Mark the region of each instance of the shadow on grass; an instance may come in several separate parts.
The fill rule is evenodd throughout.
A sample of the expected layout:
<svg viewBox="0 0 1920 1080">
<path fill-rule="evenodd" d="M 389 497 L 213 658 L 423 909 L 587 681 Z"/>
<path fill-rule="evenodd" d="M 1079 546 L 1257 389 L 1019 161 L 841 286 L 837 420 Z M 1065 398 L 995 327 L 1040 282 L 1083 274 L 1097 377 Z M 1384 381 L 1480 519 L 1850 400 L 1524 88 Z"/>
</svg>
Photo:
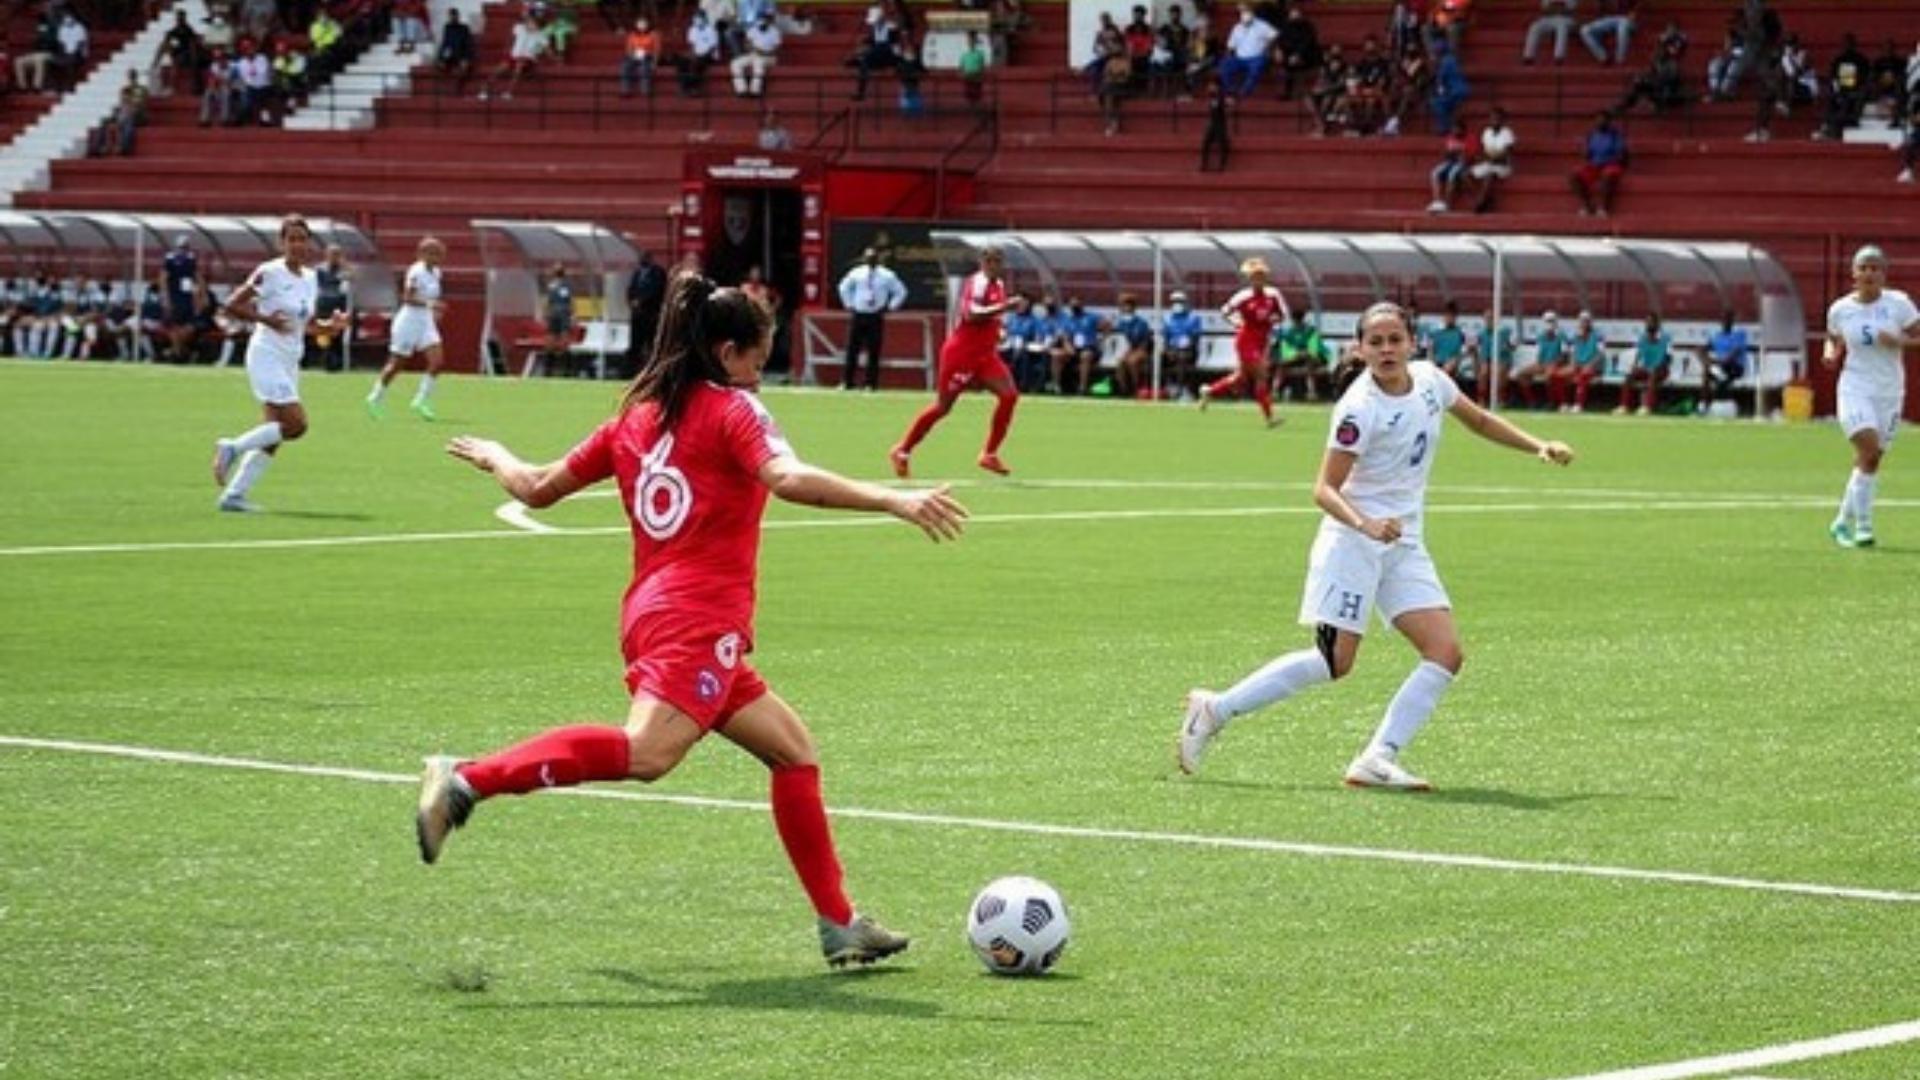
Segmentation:
<svg viewBox="0 0 1920 1080">
<path fill-rule="evenodd" d="M 1533 812 L 1554 810 L 1586 802 L 1626 800 L 1664 802 L 1675 801 L 1674 796 L 1601 792 L 1579 792 L 1564 794 L 1539 794 L 1482 787 L 1442 787 L 1430 792 L 1355 791 L 1347 788 L 1336 779 L 1317 784 L 1290 784 L 1180 776 L 1177 772 L 1165 780 L 1206 788 L 1267 793 L 1302 793 L 1349 799 L 1360 798 L 1408 799 L 1418 803 L 1492 807 Z"/>
<path fill-rule="evenodd" d="M 701 1009 L 846 1015 L 1022 1026 L 1093 1027 L 1092 1021 L 1077 1019 L 1024 1019 L 990 1015 L 956 1015 L 936 1003 L 881 996 L 864 991 L 888 980 L 913 974 L 912 968 L 878 967 L 841 972 L 706 982 L 657 977 L 628 969 L 598 968 L 589 972 L 639 992 L 633 996 L 533 1002 L 475 1002 L 461 1007 L 477 1009 L 517 1010 L 636 1010 Z M 998 980 L 1039 986 L 1074 981 L 1072 977 L 1055 974 L 1040 980 Z"/>
<path fill-rule="evenodd" d="M 286 518 L 300 520 L 369 522 L 377 519 L 373 515 L 357 512 L 287 509 L 270 508 L 266 516 L 276 518 Z"/>
</svg>

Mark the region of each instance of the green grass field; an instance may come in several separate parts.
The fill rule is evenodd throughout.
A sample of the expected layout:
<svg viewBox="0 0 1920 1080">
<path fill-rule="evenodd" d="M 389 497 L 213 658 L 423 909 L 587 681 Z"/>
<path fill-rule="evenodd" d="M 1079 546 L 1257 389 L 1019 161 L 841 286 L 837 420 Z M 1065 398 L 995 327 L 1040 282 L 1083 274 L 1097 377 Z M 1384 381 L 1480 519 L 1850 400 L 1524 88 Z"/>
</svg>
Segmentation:
<svg viewBox="0 0 1920 1080">
<path fill-rule="evenodd" d="M 611 409 L 611 385 L 459 379 L 443 385 L 440 425 L 360 413 L 365 376 L 307 376 L 312 435 L 285 450 L 255 495 L 268 515 L 216 515 L 205 463 L 212 438 L 255 422 L 239 373 L 6 363 L 0 382 L 0 885 L 0 1076 L 1086 1077 L 1567 1078 L 1775 1046 L 1920 1020 L 1920 777 L 1913 754 L 1920 587 L 1920 447 L 1895 450 L 1882 483 L 1878 551 L 1837 551 L 1824 536 L 1849 460 L 1834 428 L 1528 416 L 1582 455 L 1559 471 L 1450 427 L 1436 467 L 1428 536 L 1462 625 L 1468 667 L 1407 760 L 1441 789 L 1427 798 L 1350 792 L 1337 781 L 1413 660 L 1403 641 L 1376 633 L 1351 679 L 1235 724 L 1196 779 L 1176 774 L 1171 742 L 1188 686 L 1223 685 L 1306 637 L 1292 622 L 1315 518 L 1308 492 L 1327 414 L 1299 407 L 1271 434 L 1248 412 L 1027 401 L 1007 447 L 1013 482 L 972 470 L 988 403 L 968 400 L 916 458 L 924 475 L 956 478 L 977 519 L 962 544 L 936 547 L 907 527 L 772 506 L 763 553 L 757 665 L 813 726 L 855 901 L 919 939 L 899 963 L 833 974 L 820 963 L 811 913 L 759 808 L 542 796 L 487 804 L 431 870 L 414 853 L 412 777 L 424 752 L 480 753 L 547 726 L 623 715 L 615 621 L 630 556 L 616 501 L 589 497 L 538 515 L 562 534 L 527 535 L 494 518 L 498 489 L 439 451 L 452 432 L 485 432 L 536 458 L 559 455 Z M 1006 872 L 1043 876 L 1069 899 L 1077 933 L 1056 975 L 1019 982 L 986 976 L 962 942 L 963 909 L 980 884 Z M 921 397 L 769 392 L 768 403 L 810 461 L 871 478 Z M 1842 1080 L 1920 1076 L 1920 1041 L 1783 1064 L 1664 1074 Z M 765 770 L 718 739 L 644 794 L 761 802 Z M 1870 897 L 1595 874 L 1602 867 L 1889 892 Z M 206 754 L 198 764 L 20 744 L 53 740 Z M 865 810 L 1088 829 L 1083 835 L 860 815 Z M 350 774 L 211 767 L 240 759 L 360 771 Z M 1404 861 L 1383 852 L 1487 857 L 1513 866 Z"/>
</svg>

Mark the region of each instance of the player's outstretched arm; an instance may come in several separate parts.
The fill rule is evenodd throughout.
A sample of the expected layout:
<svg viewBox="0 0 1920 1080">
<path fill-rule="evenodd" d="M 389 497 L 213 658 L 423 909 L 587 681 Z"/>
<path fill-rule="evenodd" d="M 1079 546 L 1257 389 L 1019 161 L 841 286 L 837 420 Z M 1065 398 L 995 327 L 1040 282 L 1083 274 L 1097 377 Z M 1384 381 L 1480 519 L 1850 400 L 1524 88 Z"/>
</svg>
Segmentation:
<svg viewBox="0 0 1920 1080">
<path fill-rule="evenodd" d="M 1548 462 L 1561 465 L 1570 464 L 1574 457 L 1573 449 L 1563 442 L 1538 439 L 1499 416 L 1482 408 L 1468 396 L 1463 394 L 1455 400 L 1449 411 L 1468 428 L 1487 440 L 1532 454 Z"/>
<path fill-rule="evenodd" d="M 930 490 L 904 491 L 850 479 L 808 464 L 792 456 L 779 455 L 762 465 L 758 477 L 771 493 L 786 502 L 823 508 L 888 513 L 920 528 L 934 541 L 958 539 L 969 511 L 950 495 L 946 484 Z"/>
<path fill-rule="evenodd" d="M 567 469 L 564 460 L 541 465 L 534 465 L 524 462 L 498 442 L 470 436 L 457 436 L 446 446 L 449 454 L 493 475 L 507 493 L 528 507 L 538 509 L 552 505 L 585 485 Z"/>
</svg>

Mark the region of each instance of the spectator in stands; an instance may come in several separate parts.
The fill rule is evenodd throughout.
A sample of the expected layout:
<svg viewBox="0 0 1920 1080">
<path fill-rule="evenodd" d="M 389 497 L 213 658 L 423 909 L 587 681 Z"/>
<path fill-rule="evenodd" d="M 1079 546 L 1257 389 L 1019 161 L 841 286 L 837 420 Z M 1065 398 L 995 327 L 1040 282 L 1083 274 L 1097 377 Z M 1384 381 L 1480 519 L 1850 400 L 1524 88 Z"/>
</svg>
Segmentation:
<svg viewBox="0 0 1920 1080">
<path fill-rule="evenodd" d="M 1899 119 L 1912 127 L 1920 116 L 1920 41 L 1917 41 L 1913 53 L 1907 58 L 1904 77 L 1904 99 Z"/>
<path fill-rule="evenodd" d="M 1388 91 L 1395 68 L 1393 61 L 1381 50 L 1377 39 L 1369 34 L 1363 41 L 1361 54 L 1352 64 L 1344 105 L 1350 135 L 1369 135 L 1380 131 L 1388 121 Z"/>
<path fill-rule="evenodd" d="M 141 83 L 137 69 L 129 69 L 127 82 L 121 88 L 117 102 L 107 118 L 90 133 L 88 143 L 88 155 L 94 157 L 113 155 L 130 156 L 134 150 L 136 129 L 146 121 L 147 88 Z"/>
<path fill-rule="evenodd" d="M 1813 72 L 1805 50 L 1797 36 L 1789 34 L 1782 44 L 1777 63 L 1762 62 L 1759 71 L 1759 88 L 1754 129 L 1744 139 L 1749 142 L 1765 142 L 1771 139 L 1771 124 L 1776 114 L 1786 117 L 1794 105 L 1811 104 L 1817 97 L 1818 77 Z"/>
<path fill-rule="evenodd" d="M 1426 103 L 1433 93 L 1433 70 L 1425 45 L 1416 39 L 1400 51 L 1389 91 L 1389 114 L 1382 130 L 1383 134 L 1393 136 L 1400 134 L 1405 120 L 1415 106 Z"/>
<path fill-rule="evenodd" d="M 547 39 L 549 54 L 553 56 L 556 64 L 564 64 L 570 53 L 572 41 L 577 37 L 579 28 L 573 5 L 567 0 L 534 0 L 534 8 L 539 14 L 542 30 Z"/>
<path fill-rule="evenodd" d="M 308 91 L 309 58 L 294 42 L 284 37 L 275 41 L 272 63 L 273 91 L 277 111 L 282 118 Z"/>
<path fill-rule="evenodd" d="M 1649 101 L 1657 113 L 1684 105 L 1687 96 L 1680 63 L 1687 46 L 1686 37 L 1671 23 L 1658 43 L 1646 69 L 1630 79 L 1622 98 L 1612 107 L 1615 115 L 1625 115 L 1642 100 Z"/>
<path fill-rule="evenodd" d="M 744 39 L 741 32 L 737 3 L 733 0 L 699 0 L 697 16 L 714 30 L 726 55 L 738 55 L 744 48 Z"/>
<path fill-rule="evenodd" d="M 900 88 L 899 107 L 903 116 L 916 117 L 923 113 L 923 101 L 921 86 L 927 70 L 919 55 L 918 49 L 909 41 L 903 38 L 898 46 L 898 55 L 894 68 Z"/>
<path fill-rule="evenodd" d="M 89 48 L 89 34 L 86 26 L 69 10 L 61 15 L 56 35 L 57 47 L 53 60 L 56 84 L 69 88 L 76 85 L 87 61 Z"/>
<path fill-rule="evenodd" d="M 1749 341 L 1744 329 L 1736 326 L 1734 314 L 1728 311 L 1723 316 L 1720 330 L 1710 337 L 1703 355 L 1700 412 L 1707 413 L 1717 395 L 1726 395 L 1735 383 L 1745 374 Z"/>
<path fill-rule="evenodd" d="M 703 10 L 695 10 L 691 17 L 686 34 L 686 51 L 675 58 L 680 92 L 684 96 L 691 97 L 701 93 L 707 68 L 720 61 L 721 52 L 720 35 Z"/>
<path fill-rule="evenodd" d="M 1166 383 L 1179 388 L 1180 399 L 1186 401 L 1197 395 L 1197 368 L 1199 351 L 1204 337 L 1204 324 L 1201 316 L 1190 308 L 1187 294 L 1176 290 L 1169 296 L 1169 309 L 1163 319 L 1161 330 Z"/>
<path fill-rule="evenodd" d="M 455 96 L 464 96 L 464 88 L 471 76 L 476 53 L 471 27 L 462 19 L 458 8 L 450 8 L 441 35 L 435 58 L 435 66 L 442 78 L 452 77 L 455 82 Z"/>
<path fill-rule="evenodd" d="M 1292 400 L 1291 380 L 1297 376 L 1302 383 L 1300 400 L 1318 401 L 1320 383 L 1331 378 L 1332 351 L 1323 338 L 1317 326 L 1317 312 L 1294 311 L 1276 336 L 1271 354 L 1277 395 L 1284 400 Z"/>
<path fill-rule="evenodd" d="M 1314 133 L 1315 137 L 1324 136 L 1344 122 L 1341 104 L 1345 98 L 1348 70 L 1341 47 L 1336 43 L 1328 47 L 1314 84 L 1308 94 L 1316 125 Z"/>
<path fill-rule="evenodd" d="M 204 54 L 201 36 L 190 24 L 185 9 L 176 10 L 176 19 L 161 42 L 159 54 L 169 66 L 169 76 L 165 91 L 176 93 L 198 93 L 201 88 L 201 76 Z M 156 84 L 155 90 L 163 89 Z"/>
<path fill-rule="evenodd" d="M 1453 127 L 1455 113 L 1471 92 L 1459 63 L 1456 50 L 1443 42 L 1436 42 L 1432 50 L 1435 56 L 1433 91 L 1430 101 L 1436 132 L 1445 132 Z"/>
<path fill-rule="evenodd" d="M 568 279 L 564 263 L 557 262 L 550 268 L 544 291 L 545 337 L 542 348 L 550 370 L 564 366 L 570 354 L 574 337 L 574 292 Z"/>
<path fill-rule="evenodd" d="M 344 35 L 344 28 L 325 7 L 320 7 L 307 29 L 310 77 L 317 82 L 324 81 L 344 65 L 342 40 Z M 471 31 L 466 33 L 467 62 L 469 69 L 473 58 Z M 449 28 L 458 21 L 458 9 L 449 10 Z M 461 84 L 463 88 L 466 75 L 461 75 Z M 443 45 L 442 56 L 447 53 Z M 446 70 L 443 60 L 442 72 Z"/>
<path fill-rule="evenodd" d="M 1553 62 L 1558 65 L 1564 61 L 1569 34 L 1575 28 L 1578 0 L 1541 0 L 1542 14 L 1530 23 L 1526 33 L 1522 58 L 1523 64 L 1533 64 L 1541 40 L 1548 32 L 1554 36 Z"/>
<path fill-rule="evenodd" d="M 1599 63 L 1623 64 L 1629 52 L 1636 21 L 1639 0 L 1599 0 L 1600 16 L 1580 27 L 1581 40 Z M 1609 33 L 1615 36 L 1614 48 L 1610 56 L 1603 43 Z"/>
<path fill-rule="evenodd" d="M 1147 15 L 1147 8 L 1143 5 L 1134 5 L 1131 10 L 1131 22 L 1122 30 L 1126 53 L 1131 69 L 1131 83 L 1134 88 L 1143 88 L 1146 84 L 1150 64 L 1156 41 L 1156 32 Z"/>
<path fill-rule="evenodd" d="M 49 66 L 60 52 L 59 31 L 60 23 L 49 12 L 36 22 L 32 43 L 13 60 L 14 85 L 21 91 L 48 92 L 47 75 Z"/>
<path fill-rule="evenodd" d="M 1267 65 L 1269 51 L 1277 35 L 1274 26 L 1257 17 L 1251 4 L 1242 3 L 1239 8 L 1239 20 L 1230 33 L 1220 71 L 1220 81 L 1230 94 L 1243 99 L 1253 93 Z"/>
<path fill-rule="evenodd" d="M 966 38 L 966 46 L 958 60 L 958 67 L 964 99 L 970 107 L 978 108 L 983 101 L 988 57 L 977 31 L 968 30 Z"/>
<path fill-rule="evenodd" d="M 266 125 L 271 124 L 273 76 L 271 63 L 267 56 L 259 52 L 251 38 L 243 38 L 240 43 L 239 53 L 234 62 L 234 87 L 238 92 L 238 109 L 229 118 L 229 123 L 237 125 L 255 123 Z"/>
<path fill-rule="evenodd" d="M 1842 50 L 1830 64 L 1829 70 L 1827 106 L 1820 126 L 1812 134 L 1813 139 L 1839 139 L 1844 130 L 1858 123 L 1866 102 L 1870 65 L 1868 58 L 1858 49 L 1855 36 L 1849 32 L 1844 37 Z"/>
<path fill-rule="evenodd" d="M 1476 185 L 1474 213 L 1481 214 L 1488 212 L 1492 207 L 1499 185 L 1512 176 L 1512 156 L 1517 137 L 1508 123 L 1507 112 L 1497 105 L 1490 112 L 1487 125 L 1480 133 L 1476 155 L 1469 169 L 1469 175 Z"/>
<path fill-rule="evenodd" d="M 1118 298 L 1117 313 L 1111 323 L 1111 330 L 1124 344 L 1122 353 L 1116 361 L 1112 382 L 1114 396 L 1124 399 L 1151 396 L 1152 386 L 1151 362 L 1153 347 L 1153 331 L 1146 319 L 1138 313 L 1136 298 L 1130 293 L 1122 293 Z"/>
<path fill-rule="evenodd" d="M 1907 58 L 1901 55 L 1894 40 L 1890 38 L 1885 41 L 1882 53 L 1873 61 L 1869 83 L 1868 102 L 1882 105 L 1896 121 L 1902 117 L 1904 111 Z"/>
<path fill-rule="evenodd" d="M 1319 68 L 1323 57 L 1316 26 L 1298 2 L 1288 5 L 1286 15 L 1278 31 L 1275 49 L 1283 80 L 1280 95 L 1291 100 L 1297 83 Z"/>
<path fill-rule="evenodd" d="M 1397 56 L 1412 45 L 1418 45 L 1424 50 L 1426 40 L 1422 31 L 1427 4 L 1425 0 L 1395 0 L 1388 14 L 1387 25 L 1387 38 L 1390 50 Z"/>
<path fill-rule="evenodd" d="M 1896 183 L 1911 184 L 1915 182 L 1915 166 L 1920 163 L 1920 122 L 1914 122 L 1910 120 L 1905 139 L 1894 149 L 1902 155 L 1902 171 L 1896 175 Z M 1915 111 L 1920 111 L 1918 106 Z"/>
<path fill-rule="evenodd" d="M 1169 7 L 1167 21 L 1156 28 L 1148 59 L 1148 74 L 1150 87 L 1157 93 L 1176 92 L 1183 95 L 1190 93 L 1192 89 L 1187 79 L 1187 65 L 1192 55 L 1192 29 L 1185 21 L 1182 7 L 1176 4 Z"/>
<path fill-rule="evenodd" d="M 408 54 L 416 52 L 419 45 L 431 43 L 431 32 L 428 22 L 429 14 L 426 0 L 393 0 L 391 12 L 397 53 Z"/>
<path fill-rule="evenodd" d="M 883 8 L 877 3 L 868 9 L 859 40 L 847 64 L 856 70 L 856 83 L 853 100 L 864 100 L 869 79 L 873 71 L 891 69 L 897 60 L 896 48 L 901 31 L 897 21 L 887 18 Z"/>
<path fill-rule="evenodd" d="M 659 53 L 659 36 L 652 28 L 650 19 L 643 15 L 635 20 L 633 27 L 625 36 L 624 52 L 619 71 L 621 97 L 631 97 L 637 82 L 643 95 L 652 97 L 652 81 Z"/>
<path fill-rule="evenodd" d="M 1468 166 L 1468 141 L 1465 122 L 1456 119 L 1451 129 L 1443 138 L 1442 158 L 1430 173 L 1430 201 L 1426 209 L 1429 214 L 1443 214 L 1449 210 L 1461 179 L 1466 174 Z"/>
<path fill-rule="evenodd" d="M 756 138 L 756 145 L 760 150 L 769 152 L 790 151 L 793 146 L 791 134 L 779 121 L 777 113 L 769 109 L 763 116 Z"/>
<path fill-rule="evenodd" d="M 1430 17 L 1432 29 L 1432 40 L 1445 43 L 1450 52 L 1458 53 L 1464 32 L 1471 20 L 1471 0 L 1438 0 L 1432 6 Z"/>
<path fill-rule="evenodd" d="M 1642 402 L 1637 411 L 1638 415 L 1650 415 L 1656 406 L 1658 389 L 1666 380 L 1669 370 L 1672 341 L 1670 335 L 1662 329 L 1660 317 L 1656 314 L 1648 314 L 1643 331 L 1636 341 L 1632 364 L 1622 381 L 1620 404 L 1614 409 L 1615 414 L 1627 413 L 1635 386 L 1644 387 Z"/>
<path fill-rule="evenodd" d="M 1584 163 L 1570 175 L 1570 185 L 1580 202 L 1580 215 L 1606 217 L 1610 214 L 1612 200 L 1626 166 L 1628 150 L 1624 134 L 1615 126 L 1613 113 L 1603 110 L 1596 115 L 1595 124 L 1585 136 L 1583 148 Z"/>
<path fill-rule="evenodd" d="M 843 308 L 849 312 L 851 321 L 843 370 L 842 390 L 855 389 L 862 353 L 866 360 L 866 387 L 868 391 L 878 390 L 886 313 L 899 310 L 907 300 L 907 290 L 896 274 L 881 263 L 879 251 L 871 245 L 862 251 L 860 263 L 849 270 L 838 283 L 837 292 Z"/>
<path fill-rule="evenodd" d="M 1101 12 L 1092 44 L 1090 58 L 1079 70 L 1082 77 L 1086 79 L 1089 92 L 1097 96 L 1104 77 L 1105 66 L 1108 59 L 1115 56 L 1124 57 L 1126 52 L 1124 36 L 1109 13 Z"/>
<path fill-rule="evenodd" d="M 1573 413 L 1584 412 L 1591 385 L 1605 374 L 1608 361 L 1605 339 L 1598 331 L 1589 312 L 1581 311 L 1578 318 L 1575 332 L 1567 342 L 1565 352 L 1550 374 L 1558 373 L 1562 393 L 1556 403 L 1563 411 Z M 1574 392 L 1570 403 L 1566 399 L 1566 388 L 1570 383 Z"/>
<path fill-rule="evenodd" d="M 535 71 L 539 60 L 548 50 L 549 40 L 532 11 L 528 9 L 514 28 L 508 55 L 489 76 L 479 95 L 483 99 L 490 97 L 494 83 L 504 75 L 509 80 L 501 99 L 511 99 L 513 91 L 522 77 Z"/>
<path fill-rule="evenodd" d="M 739 96 L 758 98 L 764 96 L 765 81 L 768 70 L 775 66 L 783 38 L 770 16 L 763 16 L 747 28 L 745 36 L 745 51 L 731 61 L 730 68 L 734 92 Z"/>
<path fill-rule="evenodd" d="M 1200 172 L 1226 172 L 1231 147 L 1229 111 L 1233 100 L 1224 85 L 1215 80 L 1209 85 L 1207 119 L 1200 151 Z"/>
<path fill-rule="evenodd" d="M 1707 102 L 1734 97 L 1740 78 L 1753 61 L 1746 52 L 1745 21 L 1738 12 L 1730 18 L 1720 51 L 1708 60 L 1705 98 Z"/>
<path fill-rule="evenodd" d="M 232 62 L 224 48 L 215 46 L 212 50 L 204 76 L 198 120 L 200 126 L 220 125 L 225 126 L 229 121 L 232 98 Z"/>
</svg>

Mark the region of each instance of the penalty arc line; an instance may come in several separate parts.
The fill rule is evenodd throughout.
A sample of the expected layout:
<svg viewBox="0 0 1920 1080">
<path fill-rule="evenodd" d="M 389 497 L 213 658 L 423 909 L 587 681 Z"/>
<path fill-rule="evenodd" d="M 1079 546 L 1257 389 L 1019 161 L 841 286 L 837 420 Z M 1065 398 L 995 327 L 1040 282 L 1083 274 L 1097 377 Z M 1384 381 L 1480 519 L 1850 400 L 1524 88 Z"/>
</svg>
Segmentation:
<svg viewBox="0 0 1920 1080">
<path fill-rule="evenodd" d="M 1406 864 L 1710 887 L 1742 891 L 1895 904 L 1920 904 L 1920 893 L 1870 888 L 1561 862 L 1537 861 L 1335 844 L 1144 830 L 1061 825 L 919 812 L 840 807 L 829 810 L 835 818 L 1081 839 L 1247 851 Z M 418 779 L 411 775 L 343 767 L 291 763 L 126 745 L 20 736 L 0 736 L 0 746 L 252 771 L 334 778 L 386 784 L 411 784 Z M 737 811 L 767 812 L 766 802 L 593 787 L 550 789 L 554 795 Z"/>
</svg>

